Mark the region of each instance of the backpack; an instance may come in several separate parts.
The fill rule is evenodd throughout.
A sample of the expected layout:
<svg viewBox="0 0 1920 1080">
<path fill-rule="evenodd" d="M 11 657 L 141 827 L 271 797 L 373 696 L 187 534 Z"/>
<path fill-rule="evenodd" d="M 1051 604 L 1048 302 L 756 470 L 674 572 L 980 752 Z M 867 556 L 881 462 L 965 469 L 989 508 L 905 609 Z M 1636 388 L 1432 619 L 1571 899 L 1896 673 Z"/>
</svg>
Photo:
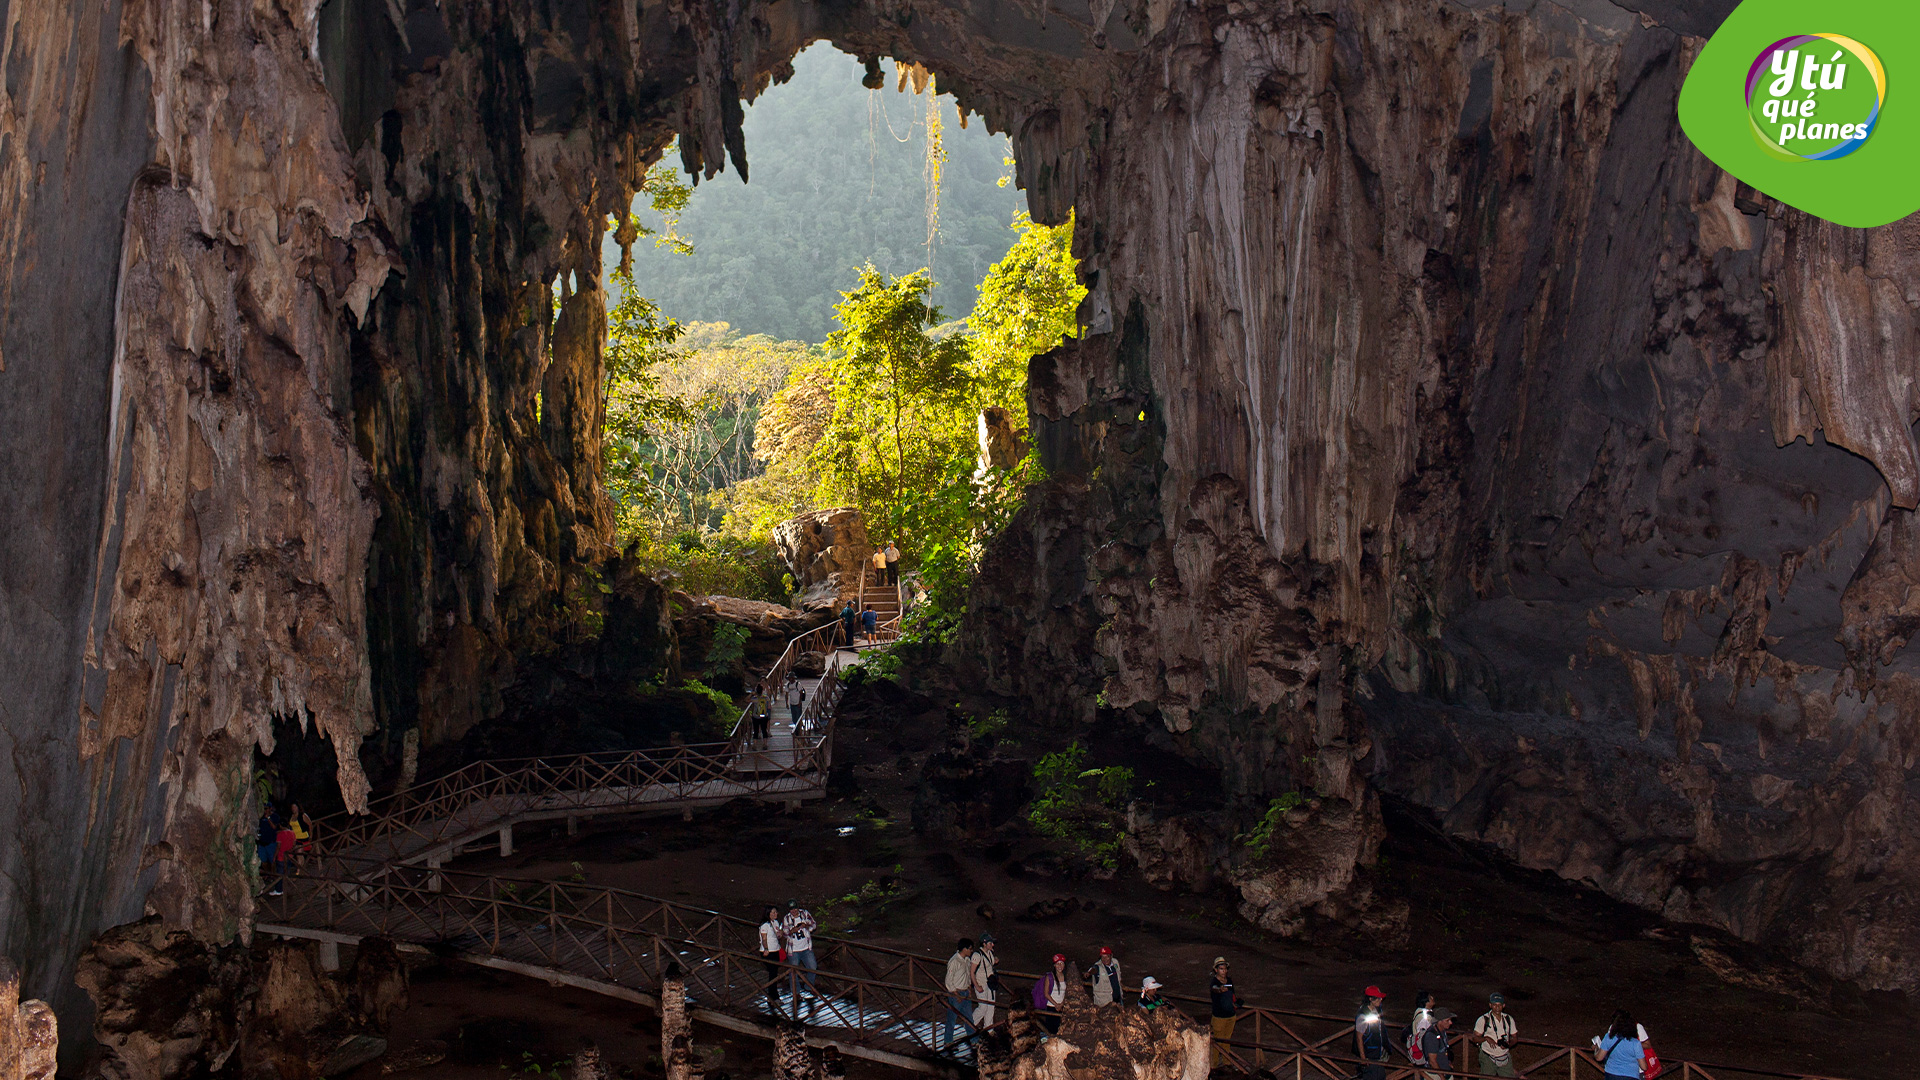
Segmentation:
<svg viewBox="0 0 1920 1080">
<path fill-rule="evenodd" d="M 1421 1037 L 1426 1028 L 1420 1023 L 1421 1018 L 1418 1009 L 1408 1028 L 1405 1043 L 1406 1056 L 1411 1064 L 1420 1065 L 1425 1063 L 1425 1054 L 1421 1044 Z M 1427 1022 L 1431 1023 L 1430 1012 Z"/>
</svg>

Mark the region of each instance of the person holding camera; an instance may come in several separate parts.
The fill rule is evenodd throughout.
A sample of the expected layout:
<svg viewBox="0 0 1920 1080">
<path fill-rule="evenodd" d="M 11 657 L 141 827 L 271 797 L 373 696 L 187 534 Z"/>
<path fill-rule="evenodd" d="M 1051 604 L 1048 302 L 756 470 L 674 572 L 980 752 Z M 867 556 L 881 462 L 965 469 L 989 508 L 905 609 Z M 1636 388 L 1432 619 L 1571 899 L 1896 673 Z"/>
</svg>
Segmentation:
<svg viewBox="0 0 1920 1080">
<path fill-rule="evenodd" d="M 1493 993 L 1489 999 L 1489 1009 L 1475 1023 L 1473 1030 L 1468 1037 L 1478 1048 L 1479 1073 L 1486 1076 L 1511 1078 L 1518 1076 L 1511 1056 L 1511 1047 L 1517 1040 L 1517 1024 L 1513 1017 L 1505 1013 L 1505 999 L 1502 993 Z"/>
</svg>

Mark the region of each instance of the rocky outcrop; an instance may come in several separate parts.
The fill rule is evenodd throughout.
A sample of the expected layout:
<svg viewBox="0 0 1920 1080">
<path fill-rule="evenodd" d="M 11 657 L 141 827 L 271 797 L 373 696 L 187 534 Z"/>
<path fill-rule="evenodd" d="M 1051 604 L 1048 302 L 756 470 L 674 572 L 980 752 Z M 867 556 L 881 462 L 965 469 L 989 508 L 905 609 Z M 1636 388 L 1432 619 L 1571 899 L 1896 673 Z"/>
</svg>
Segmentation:
<svg viewBox="0 0 1920 1080">
<path fill-rule="evenodd" d="M 57 1019 L 52 1008 L 43 1001 L 20 999 L 18 970 L 6 958 L 0 957 L 0 1076 L 13 1080 L 52 1080 L 57 1068 L 58 1033 Z"/>
<path fill-rule="evenodd" d="M 875 550 L 858 509 L 842 508 L 807 512 L 774 526 L 772 541 L 794 579 L 800 607 L 836 606 L 857 592 L 863 567 Z"/>
<path fill-rule="evenodd" d="M 151 1080 L 217 1074 L 231 1066 L 239 1076 L 307 1080 L 343 1073 L 385 1052 L 385 1029 L 397 1009 L 404 1007 L 408 982 L 405 966 L 391 942 L 370 938 L 359 945 L 352 968 L 342 975 L 323 971 L 317 943 L 279 940 L 258 943 L 254 948 L 209 946 L 152 918 L 103 934 L 80 959 L 79 982 L 96 1004 L 95 1036 L 103 1047 L 89 1074 L 106 1080 Z"/>
<path fill-rule="evenodd" d="M 1084 994 L 1070 994 L 1062 1008 L 1060 1031 L 1043 1042 L 1037 1037 L 1030 1013 L 1016 1009 L 1008 1022 L 1013 1031 L 1010 1045 L 990 1045 L 982 1050 L 981 1075 L 1021 1080 L 1109 1080 L 1116 1077 L 1143 1080 L 1204 1080 L 1210 1073 L 1210 1037 L 1182 1012 L 1171 1007 L 1149 1012 L 1127 1005 L 1095 1008 Z"/>
</svg>

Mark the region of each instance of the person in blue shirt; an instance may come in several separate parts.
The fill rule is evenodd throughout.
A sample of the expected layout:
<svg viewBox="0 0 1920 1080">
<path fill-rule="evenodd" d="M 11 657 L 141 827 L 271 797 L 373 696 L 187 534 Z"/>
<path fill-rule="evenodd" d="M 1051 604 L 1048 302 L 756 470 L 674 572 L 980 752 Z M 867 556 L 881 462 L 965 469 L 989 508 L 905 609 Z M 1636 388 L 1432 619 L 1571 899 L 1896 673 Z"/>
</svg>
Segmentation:
<svg viewBox="0 0 1920 1080">
<path fill-rule="evenodd" d="M 1639 1026 L 1627 1009 L 1617 1010 L 1607 1033 L 1593 1040 L 1598 1060 L 1607 1076 L 1639 1079 L 1642 1075 L 1641 1061 L 1647 1037 L 1645 1029 Z"/>
<path fill-rule="evenodd" d="M 1356 1053 L 1365 1063 L 1358 1069 L 1357 1080 L 1385 1080 L 1387 1063 L 1389 1058 L 1385 1023 L 1380 1013 L 1385 994 L 1376 984 L 1366 987 L 1363 1001 L 1355 1020 Z"/>
<path fill-rule="evenodd" d="M 860 617 L 866 639 L 870 642 L 874 639 L 878 621 L 878 612 L 870 606 L 866 606 Z"/>
</svg>

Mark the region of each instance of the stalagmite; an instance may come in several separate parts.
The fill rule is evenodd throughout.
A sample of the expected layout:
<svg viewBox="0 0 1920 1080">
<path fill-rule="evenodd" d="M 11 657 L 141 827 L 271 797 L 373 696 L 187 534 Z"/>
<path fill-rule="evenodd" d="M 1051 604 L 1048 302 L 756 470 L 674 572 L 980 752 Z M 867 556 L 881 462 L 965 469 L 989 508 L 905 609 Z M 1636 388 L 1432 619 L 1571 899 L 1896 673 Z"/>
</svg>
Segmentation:
<svg viewBox="0 0 1920 1080">
<path fill-rule="evenodd" d="M 796 1024 L 782 1021 L 777 1031 L 773 1052 L 773 1080 L 817 1080 L 818 1075 L 813 1058 L 806 1044 L 804 1028 Z"/>
<path fill-rule="evenodd" d="M 667 1080 L 701 1080 L 702 1072 L 696 1060 L 692 1034 L 692 1023 L 687 1011 L 687 997 L 683 970 L 675 963 L 669 965 L 664 974 L 660 990 L 662 1054 Z"/>
<path fill-rule="evenodd" d="M 609 1074 L 602 1062 L 601 1054 L 597 1046 L 591 1043 L 585 1043 L 575 1053 L 570 1068 L 570 1080 L 608 1080 Z"/>
</svg>

